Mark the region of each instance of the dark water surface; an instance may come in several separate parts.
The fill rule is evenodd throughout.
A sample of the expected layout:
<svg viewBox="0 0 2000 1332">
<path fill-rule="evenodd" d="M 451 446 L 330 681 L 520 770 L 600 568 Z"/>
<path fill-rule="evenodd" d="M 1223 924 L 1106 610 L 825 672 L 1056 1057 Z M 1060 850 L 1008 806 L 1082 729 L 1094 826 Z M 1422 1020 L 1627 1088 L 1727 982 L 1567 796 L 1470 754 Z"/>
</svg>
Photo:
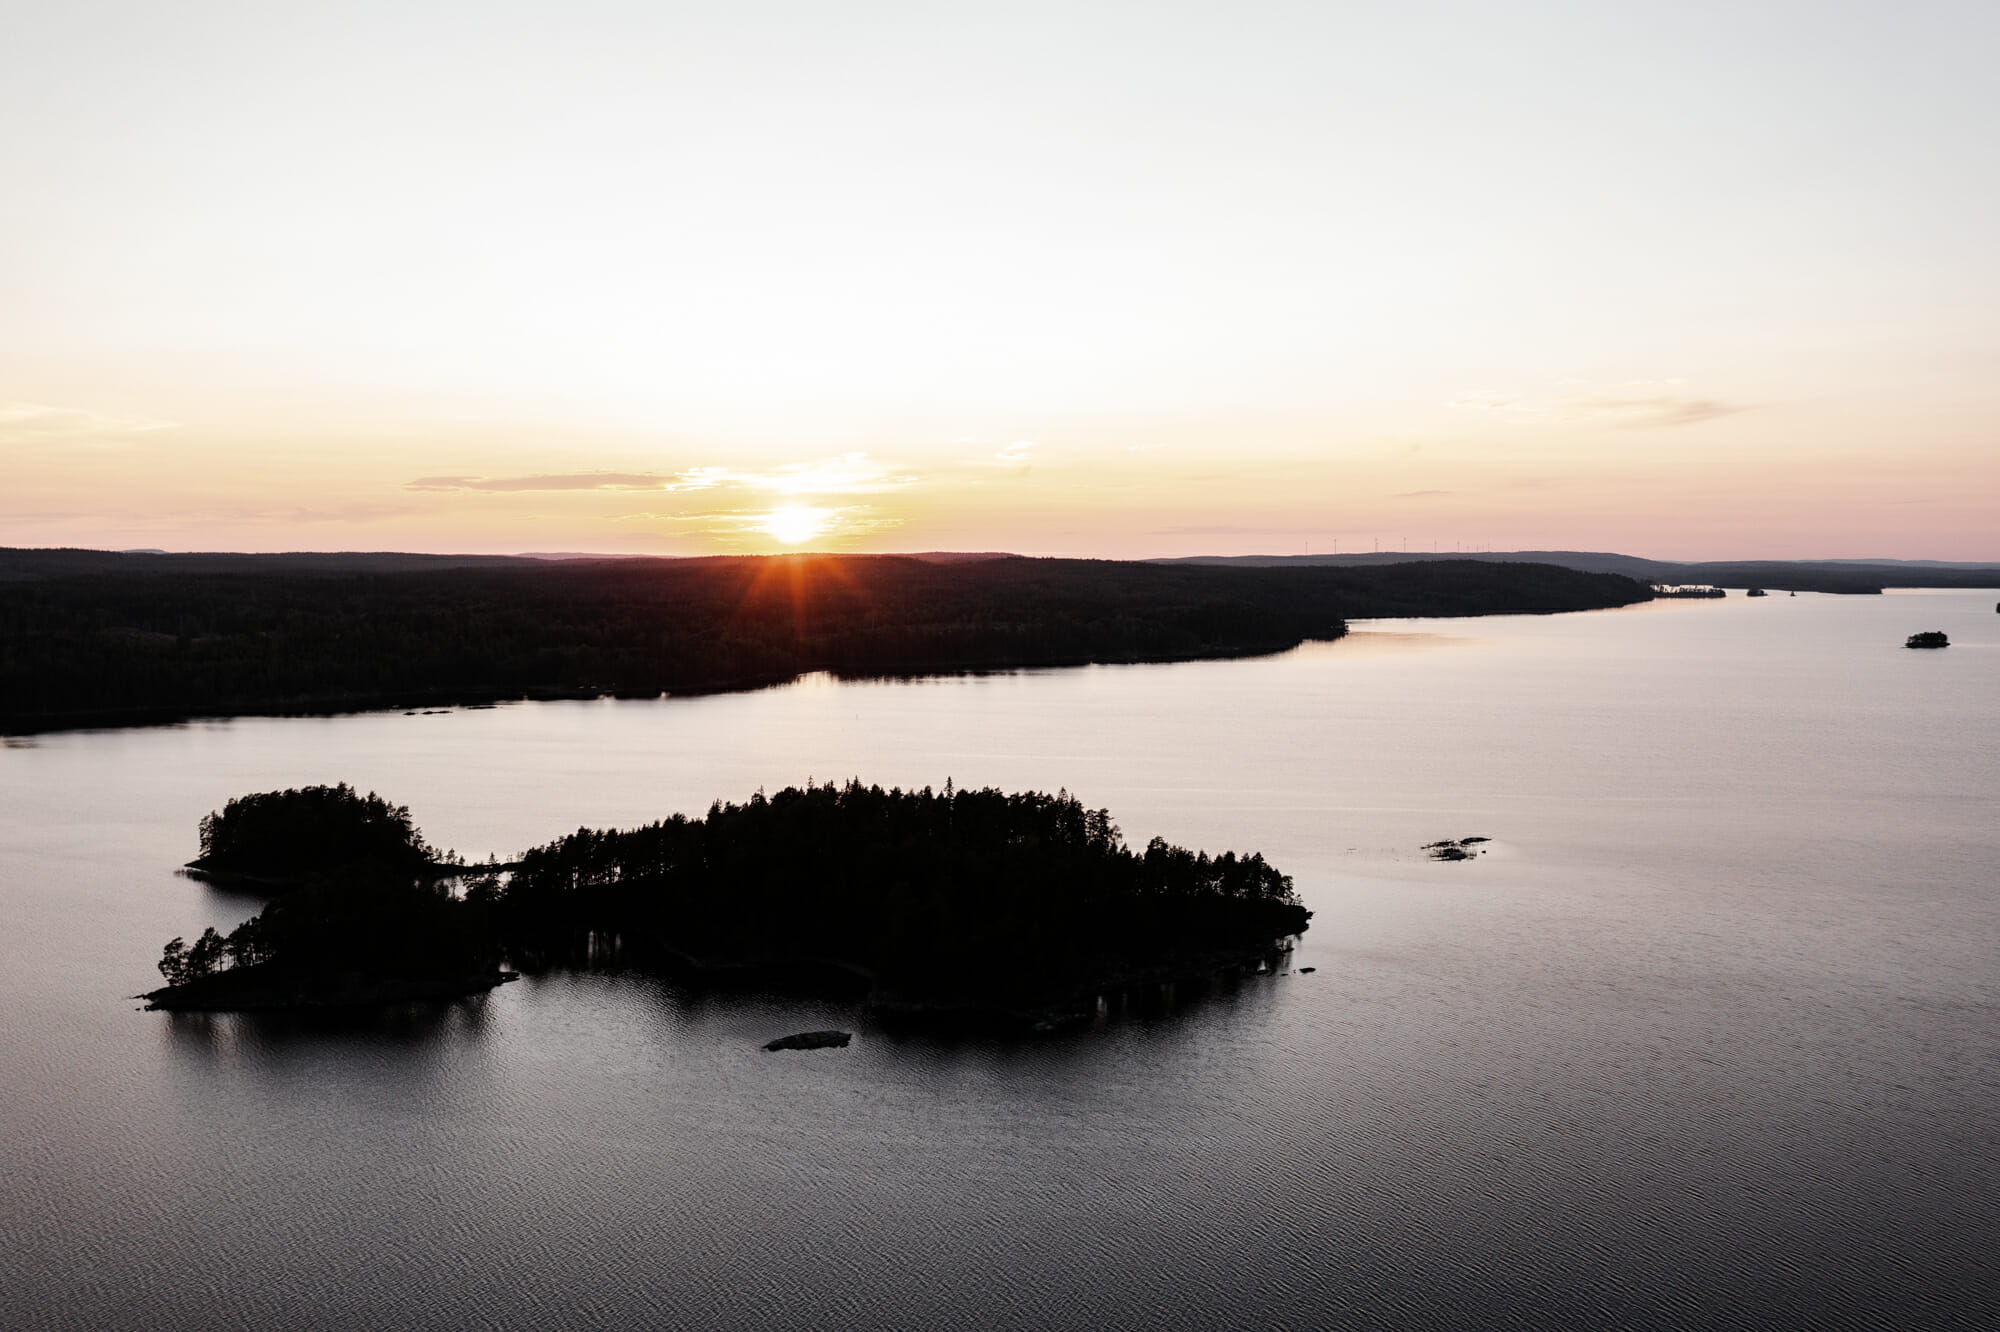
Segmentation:
<svg viewBox="0 0 2000 1332">
<path fill-rule="evenodd" d="M 1273 659 L 845 686 L 817 680 L 753 695 L 193 726 L 41 737 L 0 751 L 0 1325 L 9 1328 L 888 1328 L 1994 1326 L 2000 1310 L 2000 621 L 1990 592 L 1672 603 L 1576 616 L 1385 624 Z M 869 782 L 1066 788 L 1112 811 L 1130 839 L 1266 852 L 1318 912 L 1292 973 L 1039 1044 L 955 1044 L 882 1032 L 839 1004 L 695 997 L 638 977 L 562 974 L 508 986 L 484 1000 L 348 1023 L 135 1013 L 165 939 L 235 922 L 257 906 L 176 876 L 203 813 L 248 790 L 343 779 L 408 804 L 432 841 L 476 857 L 804 780 L 856 776 Z M 848 1050 L 766 1055 L 764 1039 L 828 1024 L 857 1030 Z M 1420 844 L 1474 833 L 1497 839 L 1474 863 L 1429 863 Z M 1940 627 L 1946 652 L 1904 651 L 1906 634 Z"/>
</svg>

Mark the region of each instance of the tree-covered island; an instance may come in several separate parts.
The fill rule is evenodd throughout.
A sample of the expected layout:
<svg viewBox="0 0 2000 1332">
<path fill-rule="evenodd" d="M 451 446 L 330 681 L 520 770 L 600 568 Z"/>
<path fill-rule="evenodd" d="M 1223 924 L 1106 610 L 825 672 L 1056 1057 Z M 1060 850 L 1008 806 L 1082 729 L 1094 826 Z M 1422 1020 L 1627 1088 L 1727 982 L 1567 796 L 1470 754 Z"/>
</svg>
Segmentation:
<svg viewBox="0 0 2000 1332">
<path fill-rule="evenodd" d="M 279 887 L 364 864 L 413 873 L 457 869 L 457 859 L 434 851 L 414 827 L 407 806 L 393 806 L 371 791 L 365 798 L 345 783 L 252 794 L 230 800 L 223 809 L 203 817 L 199 826 L 201 854 L 186 867 L 198 877 Z"/>
<path fill-rule="evenodd" d="M 408 809 L 342 784 L 259 793 L 233 799 L 199 824 L 201 855 L 186 867 L 192 876 L 278 895 L 260 914 L 225 936 L 210 927 L 192 946 L 179 937 L 167 945 L 159 966 L 169 985 L 144 997 L 157 1009 L 229 1009 L 362 1004 L 459 997 L 512 978 L 499 968 L 500 949 L 487 921 L 452 894 L 450 880 L 467 872 L 457 857 L 436 852 L 413 826 Z"/>
<path fill-rule="evenodd" d="M 1127 847 L 1108 815 L 1069 796 L 982 790 L 907 791 L 851 782 L 794 788 L 625 831 L 580 831 L 528 852 L 513 867 L 473 872 L 463 895 L 452 895 L 436 877 L 367 858 L 290 890 L 226 938 L 212 931 L 191 949 L 175 940 L 161 964 L 171 984 L 146 996 L 151 1007 L 216 1009 L 375 1002 L 468 993 L 506 979 L 501 960 L 526 970 L 609 964 L 653 970 L 691 984 L 799 987 L 865 999 L 875 1011 L 930 1021 L 1026 1028 L 1087 1019 L 1103 995 L 1260 967 L 1309 923 L 1290 880 L 1257 855 L 1211 857 L 1154 840 L 1139 852 Z M 292 793 L 275 793 L 253 808 L 282 808 Z"/>
</svg>

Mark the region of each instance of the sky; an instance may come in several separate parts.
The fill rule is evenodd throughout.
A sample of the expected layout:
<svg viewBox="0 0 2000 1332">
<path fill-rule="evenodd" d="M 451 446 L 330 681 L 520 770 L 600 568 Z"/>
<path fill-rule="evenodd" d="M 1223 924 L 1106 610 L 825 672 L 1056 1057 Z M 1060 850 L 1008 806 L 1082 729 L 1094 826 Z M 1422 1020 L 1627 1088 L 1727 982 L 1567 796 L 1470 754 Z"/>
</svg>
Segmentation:
<svg viewBox="0 0 2000 1332">
<path fill-rule="evenodd" d="M 450 3 L 0 2 L 0 545 L 235 550 L 726 552 L 992 550 L 1087 556 L 1570 548 L 1682 558 L 2000 558 L 2000 11 L 1984 3 L 1088 3 Z"/>
</svg>

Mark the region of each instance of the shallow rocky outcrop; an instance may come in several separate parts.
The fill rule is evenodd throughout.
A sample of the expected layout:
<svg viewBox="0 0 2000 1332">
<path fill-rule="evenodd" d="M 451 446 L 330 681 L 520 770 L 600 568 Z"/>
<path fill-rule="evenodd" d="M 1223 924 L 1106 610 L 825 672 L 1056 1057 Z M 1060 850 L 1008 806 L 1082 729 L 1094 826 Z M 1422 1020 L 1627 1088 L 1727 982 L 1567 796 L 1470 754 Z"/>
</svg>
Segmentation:
<svg viewBox="0 0 2000 1332">
<path fill-rule="evenodd" d="M 1936 649 L 1949 647 L 1949 639 L 1943 631 L 1926 631 L 1911 635 L 1906 641 L 1905 648 L 1916 649 Z"/>
<path fill-rule="evenodd" d="M 846 1047 L 850 1042 L 852 1033 L 835 1030 L 820 1030 L 797 1033 L 769 1041 L 763 1048 L 767 1051 L 797 1050 Z"/>
</svg>

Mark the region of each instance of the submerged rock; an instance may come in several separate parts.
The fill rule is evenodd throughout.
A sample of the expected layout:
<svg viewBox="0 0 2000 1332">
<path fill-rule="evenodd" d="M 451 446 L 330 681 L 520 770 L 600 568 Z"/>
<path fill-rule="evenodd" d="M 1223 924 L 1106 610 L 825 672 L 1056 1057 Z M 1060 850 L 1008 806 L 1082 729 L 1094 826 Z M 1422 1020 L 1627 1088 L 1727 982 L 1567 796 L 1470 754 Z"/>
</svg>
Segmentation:
<svg viewBox="0 0 2000 1332">
<path fill-rule="evenodd" d="M 798 1049 L 836 1048 L 848 1046 L 852 1033 L 834 1030 L 822 1030 L 797 1033 L 770 1041 L 763 1048 L 767 1051 Z"/>
</svg>

